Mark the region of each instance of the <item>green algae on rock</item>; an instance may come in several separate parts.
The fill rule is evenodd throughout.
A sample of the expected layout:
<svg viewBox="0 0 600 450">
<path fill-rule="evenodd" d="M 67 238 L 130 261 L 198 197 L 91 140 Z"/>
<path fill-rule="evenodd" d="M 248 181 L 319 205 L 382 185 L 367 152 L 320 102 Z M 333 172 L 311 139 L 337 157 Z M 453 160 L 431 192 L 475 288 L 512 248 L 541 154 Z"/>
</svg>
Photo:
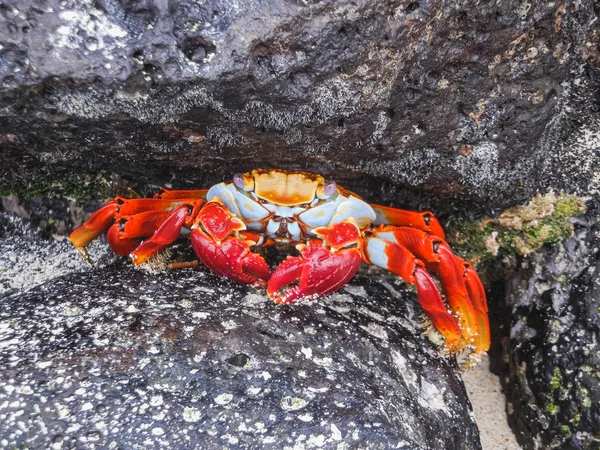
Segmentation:
<svg viewBox="0 0 600 450">
<path fill-rule="evenodd" d="M 471 221 L 457 220 L 448 227 L 448 240 L 452 245 L 456 253 L 467 258 L 476 264 L 482 261 L 498 256 L 520 255 L 527 256 L 547 243 L 553 245 L 572 235 L 574 230 L 572 220 L 586 211 L 585 203 L 587 198 L 578 197 L 561 191 L 558 195 L 551 189 L 546 195 L 537 194 L 527 205 L 514 207 L 506 210 L 496 218 L 484 217 L 478 221 Z"/>
</svg>

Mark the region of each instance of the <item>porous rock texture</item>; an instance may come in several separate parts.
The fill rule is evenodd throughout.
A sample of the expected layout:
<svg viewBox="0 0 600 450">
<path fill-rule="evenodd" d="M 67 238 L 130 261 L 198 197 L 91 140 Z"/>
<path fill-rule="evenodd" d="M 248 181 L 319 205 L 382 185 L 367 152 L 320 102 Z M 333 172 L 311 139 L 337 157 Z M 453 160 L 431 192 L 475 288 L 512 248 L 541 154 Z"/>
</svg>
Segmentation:
<svg viewBox="0 0 600 450">
<path fill-rule="evenodd" d="M 0 297 L 0 440 L 1 448 L 107 448 L 352 449 L 480 449 L 479 435 L 454 358 L 443 357 L 418 326 L 420 310 L 413 294 L 403 283 L 378 275 L 357 277 L 343 290 L 316 304 L 281 307 L 253 288 L 231 283 L 204 270 L 184 270 L 154 274 L 134 269 L 131 265 L 107 262 L 93 268 L 80 266 L 17 290 L 7 290 Z M 20 220 L 0 215 L 3 233 L 11 236 L 0 240 L 0 253 L 18 261 L 28 249 L 26 242 L 35 243 L 36 253 L 66 253 L 59 243 L 43 240 L 34 232 L 23 233 Z"/>
<path fill-rule="evenodd" d="M 587 192 L 599 155 L 584 149 L 564 147 L 564 140 L 575 132 L 597 136 L 597 124 L 590 119 L 597 110 L 598 26 L 593 2 L 515 0 L 499 2 L 390 1 L 186 0 L 167 2 L 155 0 L 15 0 L 2 3 L 0 29 L 0 141 L 2 148 L 0 179 L 11 189 L 67 178 L 117 174 L 140 190 L 169 183 L 178 187 L 203 186 L 230 178 L 233 172 L 264 166 L 313 170 L 347 183 L 360 178 L 362 193 L 406 206 L 435 205 L 440 212 L 448 212 L 461 203 L 472 209 L 510 206 L 530 198 L 537 189 L 568 187 L 572 191 Z"/>
<path fill-rule="evenodd" d="M 519 441 L 527 449 L 595 449 L 600 448 L 600 253 L 600 229 L 593 210 L 579 221 L 575 235 L 553 248 L 545 248 L 535 253 L 509 281 L 505 301 L 512 313 L 509 339 L 505 341 L 504 355 L 507 366 L 501 369 L 507 396 L 509 419 Z"/>
<path fill-rule="evenodd" d="M 598 196 L 600 188 L 600 121 L 598 110 L 599 26 L 597 5 L 592 0 L 570 1 L 508 0 L 500 2 L 466 1 L 224 0 L 187 1 L 137 0 L 11 0 L 0 3 L 0 193 L 98 200 L 118 194 L 149 194 L 161 185 L 199 188 L 230 179 L 233 173 L 260 167 L 311 170 L 332 178 L 373 202 L 415 209 L 431 208 L 446 223 L 456 215 L 486 212 L 489 216 L 552 188 L 583 196 Z M 85 209 L 61 199 L 46 201 L 3 198 L 3 208 L 28 216 L 47 233 L 65 232 L 81 222 Z M 2 283 L 15 306 L 22 275 L 33 276 L 26 288 L 40 282 L 59 283 L 30 257 L 20 256 L 23 266 L 18 265 Z M 522 442 L 555 442 L 569 449 L 587 420 L 581 415 L 579 428 L 567 430 L 551 417 L 540 439 L 536 431 L 521 436 Z M 75 274 L 83 268 L 70 266 L 61 279 L 76 286 L 85 278 L 91 291 L 104 285 L 100 276 Z M 33 308 L 48 287 L 44 284 L 23 298 L 23 308 Z M 492 323 L 497 323 L 499 302 L 504 296 L 491 291 Z M 53 256 L 65 243 L 54 243 L 57 249 L 46 253 L 53 268 L 65 267 Z M 516 407 L 511 415 L 524 425 L 531 416 Z M 120 280 L 112 265 L 108 267 L 107 279 Z M 566 290 L 578 279 L 567 277 Z M 132 283 L 142 275 L 131 271 Z M 526 364 L 532 371 L 538 359 Z M 519 379 L 518 369 L 509 376 Z"/>
</svg>

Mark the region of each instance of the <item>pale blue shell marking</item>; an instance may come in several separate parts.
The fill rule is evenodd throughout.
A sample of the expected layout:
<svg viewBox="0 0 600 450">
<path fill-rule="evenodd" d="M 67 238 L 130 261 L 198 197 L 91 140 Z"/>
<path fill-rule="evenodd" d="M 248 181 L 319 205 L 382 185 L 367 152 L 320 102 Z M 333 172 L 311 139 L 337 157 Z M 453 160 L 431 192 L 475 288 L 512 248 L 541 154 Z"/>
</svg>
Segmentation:
<svg viewBox="0 0 600 450">
<path fill-rule="evenodd" d="M 271 212 L 276 216 L 283 217 L 293 217 L 303 212 L 306 208 L 298 206 L 294 206 L 292 207 L 280 205 L 265 203 L 263 207 Z"/>
<path fill-rule="evenodd" d="M 351 196 L 343 201 L 336 210 L 329 224 L 331 225 L 342 222 L 347 219 L 350 218 L 354 219 L 356 223 L 359 227 L 365 227 L 372 223 L 375 219 L 376 215 L 372 207 L 367 203 L 355 197 Z"/>
<path fill-rule="evenodd" d="M 305 212 L 301 213 L 298 217 L 303 223 L 312 228 L 327 226 L 329 225 L 339 205 L 347 199 L 340 195 L 333 201 L 327 202 L 309 209 Z"/>
<path fill-rule="evenodd" d="M 375 238 L 369 238 L 367 242 L 366 249 L 367 256 L 371 263 L 380 267 L 387 269 L 389 261 L 385 251 L 387 245 L 385 241 L 381 239 Z"/>
<path fill-rule="evenodd" d="M 268 223 L 267 228 L 267 232 L 269 236 L 273 238 L 275 237 L 278 230 L 279 230 L 280 224 L 271 220 Z"/>
<path fill-rule="evenodd" d="M 206 196 L 207 202 L 217 197 L 222 201 L 233 214 L 242 219 L 252 221 L 259 221 L 269 216 L 271 214 L 257 202 L 238 191 L 236 187 L 232 184 L 220 183 L 210 188 Z"/>
</svg>

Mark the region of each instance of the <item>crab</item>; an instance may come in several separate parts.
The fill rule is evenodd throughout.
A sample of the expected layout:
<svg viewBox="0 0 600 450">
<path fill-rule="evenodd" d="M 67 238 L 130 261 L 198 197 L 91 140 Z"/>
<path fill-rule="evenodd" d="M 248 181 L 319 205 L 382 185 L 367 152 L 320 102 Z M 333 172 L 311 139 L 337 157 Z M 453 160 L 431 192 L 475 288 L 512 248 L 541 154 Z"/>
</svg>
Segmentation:
<svg viewBox="0 0 600 450">
<path fill-rule="evenodd" d="M 200 190 L 178 190 L 163 188 L 152 198 L 131 199 L 120 197 L 108 202 L 70 235 L 70 240 L 83 257 L 88 261 L 87 244 L 105 232 L 111 249 L 118 255 L 129 256 L 135 265 L 147 263 L 179 238 L 180 234 L 189 234 L 193 249 L 199 260 L 212 271 L 237 282 L 265 286 L 269 296 L 278 303 L 292 304 L 304 299 L 315 299 L 339 290 L 353 277 L 362 262 L 387 269 L 416 287 L 418 301 L 426 315 L 445 340 L 445 348 L 454 354 L 466 349 L 474 356 L 486 352 L 491 344 L 485 292 L 479 277 L 470 264 L 454 254 L 445 240 L 443 228 L 431 212 L 418 212 L 366 203 L 356 194 L 317 174 L 276 169 L 260 169 L 233 176 L 233 180 Z M 296 245 L 298 256 L 289 256 L 273 270 L 257 251 L 261 246 Z M 199 263 L 195 261 L 188 263 L 172 263 L 170 268 L 193 267 Z M 437 275 L 444 298 L 431 274 Z"/>
</svg>

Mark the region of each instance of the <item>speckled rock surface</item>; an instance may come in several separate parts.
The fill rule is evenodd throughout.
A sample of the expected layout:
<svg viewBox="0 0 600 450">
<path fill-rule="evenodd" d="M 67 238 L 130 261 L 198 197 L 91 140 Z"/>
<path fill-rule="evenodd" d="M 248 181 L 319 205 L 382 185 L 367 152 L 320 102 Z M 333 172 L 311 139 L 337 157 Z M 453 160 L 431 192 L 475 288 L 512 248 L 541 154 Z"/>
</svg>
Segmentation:
<svg viewBox="0 0 600 450">
<path fill-rule="evenodd" d="M 50 191 L 62 184 L 82 185 L 102 173 L 102 181 L 114 175 L 142 190 L 168 183 L 179 187 L 206 186 L 257 166 L 306 169 L 326 174 L 356 189 L 373 199 L 410 207 L 434 205 L 439 213 L 467 204 L 470 210 L 510 206 L 530 198 L 537 189 L 566 187 L 575 192 L 588 192 L 599 157 L 578 139 L 598 140 L 598 22 L 592 1 L 556 2 L 512 0 L 501 3 L 425 1 L 304 1 L 270 0 L 144 1 L 12 0 L 0 10 L 0 149 L 0 190 Z M 564 145 L 569 138 L 577 146 Z"/>
<path fill-rule="evenodd" d="M 513 312 L 510 327 L 510 338 L 505 343 L 505 359 L 509 365 L 502 370 L 508 405 L 509 419 L 522 446 L 527 449 L 600 449 L 600 347 L 600 230 L 596 219 L 590 215 L 578 223 L 576 235 L 553 248 L 546 248 L 535 253 L 512 278 L 507 289 L 506 301 Z"/>
<path fill-rule="evenodd" d="M 455 361 L 444 357 L 418 327 L 420 310 L 413 295 L 402 282 L 378 274 L 357 277 L 346 289 L 315 304 L 281 308 L 252 288 L 234 285 L 201 269 L 152 274 L 125 263 L 105 261 L 94 269 L 77 267 L 27 286 L 13 286 L 0 297 L 0 446 L 4 448 L 178 448 L 283 449 L 287 448 L 364 449 L 480 449 L 479 436 Z M 35 240 L 37 249 L 65 254 L 61 243 L 43 241 L 34 233 L 16 242 L 14 233 L 0 239 L 0 254 L 18 257 L 25 239 Z M 93 251 L 102 255 L 101 243 Z M 68 254 L 76 260 L 77 256 L 70 248 Z"/>
</svg>

